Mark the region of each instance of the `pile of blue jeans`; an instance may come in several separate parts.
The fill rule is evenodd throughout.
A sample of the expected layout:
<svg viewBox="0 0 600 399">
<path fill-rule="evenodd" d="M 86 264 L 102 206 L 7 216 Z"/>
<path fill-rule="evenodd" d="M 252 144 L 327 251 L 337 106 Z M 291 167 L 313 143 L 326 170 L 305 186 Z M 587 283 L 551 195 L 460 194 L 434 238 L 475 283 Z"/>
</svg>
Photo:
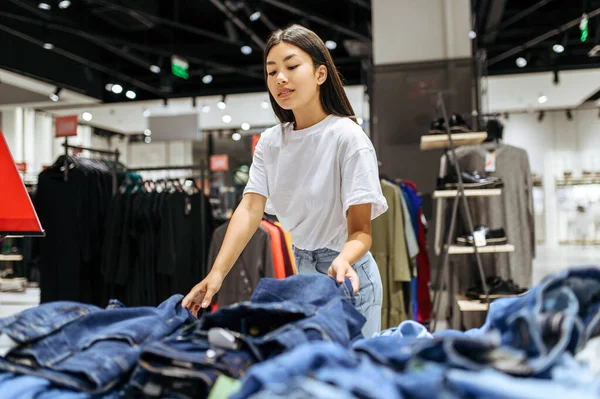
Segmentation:
<svg viewBox="0 0 600 399">
<path fill-rule="evenodd" d="M 481 328 L 463 332 L 452 330 L 431 334 L 422 325 L 409 321 L 365 339 L 360 332 L 365 320 L 352 303 L 352 288 L 349 280 L 340 285 L 327 276 L 314 274 L 293 276 L 284 280 L 262 279 L 251 300 L 204 314 L 197 321 L 181 304 L 181 295 L 175 295 L 156 308 L 128 308 L 113 300 L 107 309 L 71 302 L 49 303 L 0 320 L 0 398 L 105 398 L 134 397 L 207 398 L 219 379 L 232 378 L 240 380 L 240 386 L 230 395 L 232 399 L 258 399 L 445 398 L 600 398 L 600 370 L 578 359 L 600 359 L 589 350 L 598 351 L 600 335 L 600 269 L 589 267 L 572 269 L 550 276 L 523 296 L 496 300 L 492 303 L 485 323 Z"/>
</svg>

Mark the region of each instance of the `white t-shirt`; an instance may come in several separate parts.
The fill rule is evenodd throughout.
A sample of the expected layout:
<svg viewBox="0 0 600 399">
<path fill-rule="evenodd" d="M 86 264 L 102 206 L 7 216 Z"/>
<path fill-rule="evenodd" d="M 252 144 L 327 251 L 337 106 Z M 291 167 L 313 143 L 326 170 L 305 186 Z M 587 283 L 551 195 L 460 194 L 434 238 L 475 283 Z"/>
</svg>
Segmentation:
<svg viewBox="0 0 600 399">
<path fill-rule="evenodd" d="M 372 204 L 372 220 L 387 210 L 387 203 L 381 191 L 376 154 L 372 143 L 360 126 L 348 118 L 330 115 L 322 121 L 308 128 L 294 131 L 292 122 L 275 126 L 263 132 L 255 150 L 248 183 L 243 193 L 256 193 L 267 197 L 266 213 L 276 215 L 285 230 L 291 232 L 293 244 L 300 249 L 311 250 L 326 248 L 340 251 L 348 238 L 346 214 L 350 205 Z"/>
</svg>

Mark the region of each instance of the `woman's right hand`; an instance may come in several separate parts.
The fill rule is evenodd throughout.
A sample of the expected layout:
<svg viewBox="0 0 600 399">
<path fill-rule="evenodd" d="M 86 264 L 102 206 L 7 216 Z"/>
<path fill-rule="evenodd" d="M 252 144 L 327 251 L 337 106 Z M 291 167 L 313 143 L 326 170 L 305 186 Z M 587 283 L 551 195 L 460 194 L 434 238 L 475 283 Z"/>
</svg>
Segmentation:
<svg viewBox="0 0 600 399">
<path fill-rule="evenodd" d="M 210 305 L 214 296 L 220 290 L 224 278 L 218 273 L 211 271 L 202 281 L 194 286 L 182 301 L 182 306 L 186 308 L 197 318 L 199 309 L 207 309 Z"/>
</svg>

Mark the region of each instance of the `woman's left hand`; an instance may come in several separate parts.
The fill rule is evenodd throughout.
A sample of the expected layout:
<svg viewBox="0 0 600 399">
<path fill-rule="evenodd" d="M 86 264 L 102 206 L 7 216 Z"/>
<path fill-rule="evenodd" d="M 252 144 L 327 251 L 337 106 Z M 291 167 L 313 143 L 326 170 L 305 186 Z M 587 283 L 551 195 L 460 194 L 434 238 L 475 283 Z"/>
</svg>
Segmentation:
<svg viewBox="0 0 600 399">
<path fill-rule="evenodd" d="M 353 294 L 357 294 L 359 290 L 360 284 L 359 278 L 357 274 L 350 263 L 346 260 L 338 256 L 332 263 L 328 271 L 328 276 L 335 278 L 338 283 L 340 284 L 344 283 L 345 279 L 346 278 L 350 279 L 353 289 Z"/>
</svg>

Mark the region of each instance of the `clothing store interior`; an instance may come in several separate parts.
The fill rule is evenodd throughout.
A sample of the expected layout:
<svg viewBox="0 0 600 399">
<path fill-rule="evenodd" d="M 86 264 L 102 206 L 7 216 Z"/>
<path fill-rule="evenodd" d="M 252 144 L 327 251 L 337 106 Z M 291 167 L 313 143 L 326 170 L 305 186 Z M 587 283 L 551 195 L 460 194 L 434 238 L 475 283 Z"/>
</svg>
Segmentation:
<svg viewBox="0 0 600 399">
<path fill-rule="evenodd" d="M 0 0 L 0 398 L 600 398 L 600 0 Z M 307 143 L 334 132 L 296 126 L 297 119 L 282 120 L 279 97 L 300 98 L 301 90 L 269 92 L 271 79 L 279 84 L 294 74 L 292 66 L 269 72 L 274 49 L 285 44 L 308 56 L 308 49 L 284 40 L 269 48 L 271 33 L 297 24 L 319 35 L 327 79 L 339 73 L 352 114 L 339 114 L 324 106 L 328 118 L 349 118 L 361 127 L 339 132 L 339 148 L 305 152 L 296 172 L 305 176 L 301 188 L 285 176 L 273 176 L 295 134 Z M 348 170 L 370 179 L 387 211 L 366 223 L 368 244 L 356 259 L 369 258 L 375 274 L 359 274 L 366 266 L 350 260 L 345 270 L 359 275 L 358 287 L 348 274 L 336 279 L 333 265 L 358 242 L 344 194 L 336 227 L 348 239 L 344 247 L 298 247 L 307 242 L 297 223 L 314 210 L 324 218 L 340 190 L 355 198 L 372 198 L 360 186 L 346 187 Z M 239 245 L 241 252 L 206 307 L 184 305 L 199 282 L 206 281 Z M 245 217 L 248 188 L 260 173 L 266 185 L 263 219 Z M 291 193 L 277 197 L 307 196 L 311 209 L 297 210 L 292 220 L 280 199 L 269 197 L 275 181 L 286 181 Z M 357 167 L 348 168 L 342 143 L 359 140 L 373 155 Z M 307 273 L 303 263 L 323 249 L 339 255 Z M 318 170 L 307 178 L 312 162 L 331 166 L 332 181 Z M 377 332 L 365 334 L 365 321 L 380 323 Z M 247 246 L 236 231 L 249 230 Z"/>
</svg>

